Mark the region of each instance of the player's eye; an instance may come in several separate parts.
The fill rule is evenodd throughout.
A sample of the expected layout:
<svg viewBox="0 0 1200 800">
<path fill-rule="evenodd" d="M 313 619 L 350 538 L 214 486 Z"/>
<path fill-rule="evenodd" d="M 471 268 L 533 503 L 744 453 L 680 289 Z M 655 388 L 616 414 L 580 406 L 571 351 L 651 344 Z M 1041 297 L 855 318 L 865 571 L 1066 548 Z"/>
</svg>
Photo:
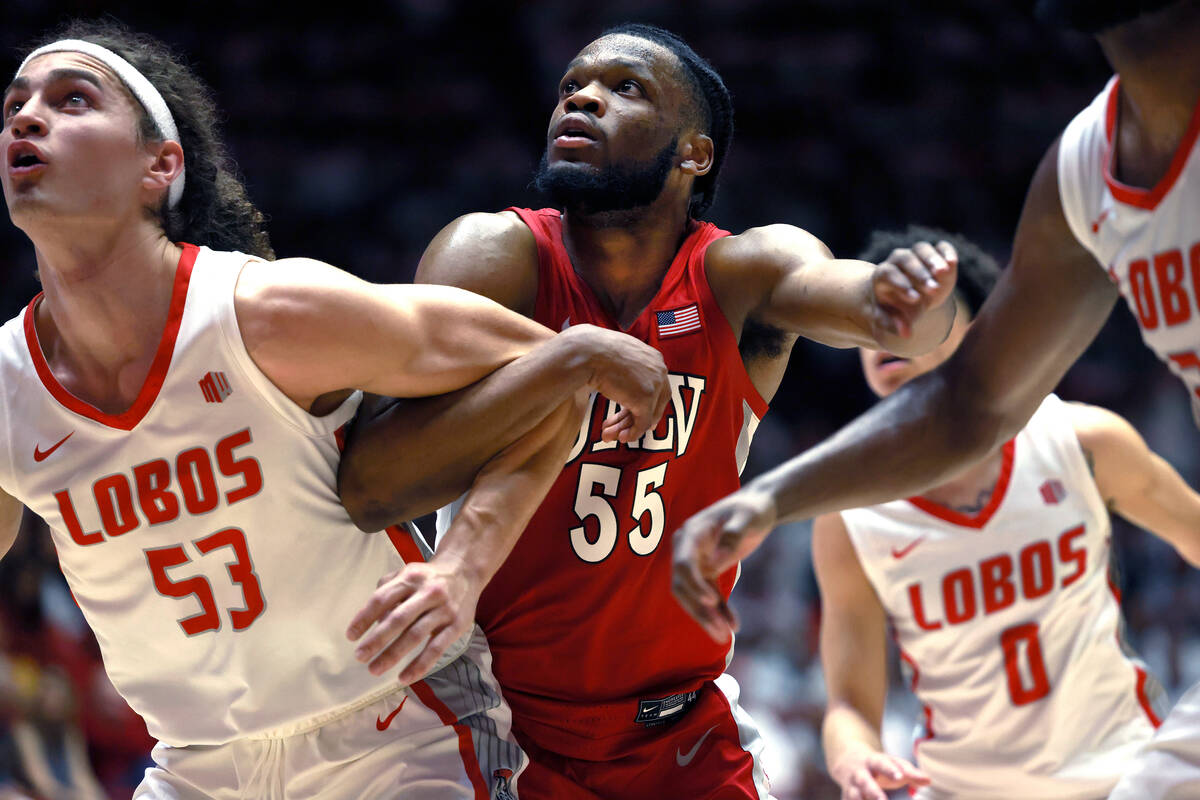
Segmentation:
<svg viewBox="0 0 1200 800">
<path fill-rule="evenodd" d="M 560 87 L 560 94 L 565 96 L 573 93 L 579 90 L 579 85 L 573 78 L 563 81 Z"/>
<path fill-rule="evenodd" d="M 19 101 L 13 101 L 6 104 L 4 108 L 4 119 L 9 119 L 19 112 L 23 104 Z"/>
<path fill-rule="evenodd" d="M 623 79 L 617 84 L 616 91 L 620 93 L 631 94 L 637 94 L 639 95 L 643 93 L 642 88 L 639 83 L 631 79 Z"/>
<path fill-rule="evenodd" d="M 62 103 L 65 107 L 72 108 L 80 108 L 90 106 L 90 98 L 82 92 L 78 91 L 70 91 L 64 95 Z"/>
</svg>

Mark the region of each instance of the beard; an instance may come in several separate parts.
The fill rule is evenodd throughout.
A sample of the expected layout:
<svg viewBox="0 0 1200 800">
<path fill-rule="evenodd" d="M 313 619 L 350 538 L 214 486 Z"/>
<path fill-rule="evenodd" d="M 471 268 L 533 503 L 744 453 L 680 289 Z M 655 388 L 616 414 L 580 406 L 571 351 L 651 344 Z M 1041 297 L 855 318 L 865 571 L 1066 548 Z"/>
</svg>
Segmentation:
<svg viewBox="0 0 1200 800">
<path fill-rule="evenodd" d="M 676 137 L 647 162 L 628 164 L 611 164 L 602 168 L 593 168 L 587 165 L 565 162 L 550 165 L 547 152 L 543 154 L 533 182 L 535 188 L 549 196 L 553 203 L 571 213 L 587 216 L 603 215 L 613 212 L 624 212 L 649 205 L 658 198 L 675 163 L 675 154 L 678 141 Z"/>
<path fill-rule="evenodd" d="M 1089 34 L 1097 34 L 1107 29 L 1130 21 L 1143 14 L 1157 10 L 1172 4 L 1175 0 L 1037 0 L 1034 13 L 1040 20 L 1054 26 Z"/>
</svg>

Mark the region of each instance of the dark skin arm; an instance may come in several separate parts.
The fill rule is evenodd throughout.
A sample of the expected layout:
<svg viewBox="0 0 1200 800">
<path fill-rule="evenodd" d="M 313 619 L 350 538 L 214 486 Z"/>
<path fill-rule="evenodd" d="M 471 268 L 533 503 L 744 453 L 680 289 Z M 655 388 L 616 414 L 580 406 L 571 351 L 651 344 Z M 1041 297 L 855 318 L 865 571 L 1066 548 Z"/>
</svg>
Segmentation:
<svg viewBox="0 0 1200 800">
<path fill-rule="evenodd" d="M 1058 191 L 1056 142 L 1042 160 L 1028 193 L 1015 239 L 1012 262 L 957 352 L 942 368 L 908 384 L 822 444 L 766 474 L 688 520 L 674 535 L 674 590 L 681 603 L 716 640 L 727 640 L 735 621 L 713 584 L 714 577 L 752 552 L 779 522 L 910 496 L 946 480 L 1016 434 L 1102 327 L 1119 295 L 1091 254 L 1076 241 L 1064 217 Z"/>
</svg>

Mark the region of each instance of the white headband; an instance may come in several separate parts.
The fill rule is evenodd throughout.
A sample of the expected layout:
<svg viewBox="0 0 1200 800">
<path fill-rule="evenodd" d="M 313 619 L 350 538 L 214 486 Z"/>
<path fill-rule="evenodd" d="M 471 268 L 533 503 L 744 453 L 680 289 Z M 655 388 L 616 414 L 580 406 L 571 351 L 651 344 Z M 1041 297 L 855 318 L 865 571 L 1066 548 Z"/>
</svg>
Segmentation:
<svg viewBox="0 0 1200 800">
<path fill-rule="evenodd" d="M 75 39 L 66 39 L 47 44 L 35 50 L 24 59 L 17 71 L 18 77 L 29 61 L 41 55 L 53 52 L 79 52 L 90 56 L 102 62 L 114 72 L 149 114 L 163 140 L 179 141 L 178 130 L 166 103 L 157 89 L 128 61 L 113 51 L 91 42 Z M 175 208 L 183 195 L 186 171 L 182 168 L 168 189 L 168 208 Z"/>
</svg>

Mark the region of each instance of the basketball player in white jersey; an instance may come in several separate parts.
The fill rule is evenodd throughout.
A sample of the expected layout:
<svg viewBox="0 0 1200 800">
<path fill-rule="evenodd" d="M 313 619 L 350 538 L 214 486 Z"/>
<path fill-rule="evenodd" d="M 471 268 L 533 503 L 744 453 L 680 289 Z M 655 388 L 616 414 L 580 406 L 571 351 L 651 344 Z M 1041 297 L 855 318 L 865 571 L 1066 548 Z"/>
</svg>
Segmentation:
<svg viewBox="0 0 1200 800">
<path fill-rule="evenodd" d="M 1200 0 L 1038 0 L 1041 15 L 1095 35 L 1117 77 L 1048 150 L 1033 178 L 1014 240 L 1011 263 L 958 351 L 943 367 L 907 385 L 820 446 L 763 475 L 692 518 L 675 533 L 675 596 L 715 639 L 728 639 L 734 620 L 713 584 L 714 577 L 749 554 L 779 522 L 911 496 L 949 479 L 1018 433 L 1097 333 L 1123 294 L 1142 327 L 1143 338 L 1183 381 L 1195 404 L 1200 383 L 1200 52 Z M 1132 769 L 1113 792 L 1113 800 L 1159 800 L 1200 797 L 1200 684 L 1184 694 Z"/>
<path fill-rule="evenodd" d="M 48 521 L 70 589 L 98 638 L 110 678 L 160 741 L 136 798 L 505 798 L 526 760 L 509 738 L 509 713 L 490 674 L 490 657 L 479 637 L 462 639 L 473 623 L 448 612 L 487 583 L 488 549 L 510 547 L 558 471 L 579 422 L 572 395 L 587 388 L 616 393 L 631 412 L 620 425 L 638 436 L 658 420 L 669 392 L 659 354 L 630 338 L 592 328 L 559 336 L 470 293 L 441 287 L 371 286 L 322 263 L 298 258 L 274 261 L 258 214 L 226 167 L 204 87 L 159 44 L 114 26 L 78 24 L 27 57 L 3 97 L 3 190 L 12 220 L 34 241 L 44 292 L 0 331 L 0 550 L 12 544 L 21 502 Z M 389 537 L 359 533 L 336 499 L 337 433 L 358 407 L 362 389 L 410 397 L 457 390 L 500 368 L 564 389 L 523 424 L 530 430 L 480 471 L 454 542 L 425 565 L 420 543 L 399 529 Z M 397 615 L 413 620 L 389 646 L 416 657 L 398 674 L 360 664 L 345 627 L 369 598 L 388 607 L 379 627 Z M 441 653 L 459 640 L 443 668 L 421 679 Z"/>
<path fill-rule="evenodd" d="M 885 790 L 909 783 L 921 798 L 973 797 L 1104 798 L 1159 722 L 1145 670 L 1123 652 L 1116 585 L 1110 581 L 1110 509 L 1160 535 L 1193 564 L 1200 564 L 1200 498 L 1167 463 L 1153 454 L 1131 426 L 1115 414 L 1096 407 L 1063 402 L 1051 394 L 1017 436 L 950 481 L 910 499 L 817 517 L 814 527 L 814 563 L 822 598 L 821 656 L 829 695 L 824 734 L 827 763 L 846 800 L 885 800 Z M 955 351 L 1000 273 L 995 261 L 963 238 L 916 226 L 902 232 L 874 234 L 863 259 L 931 237 L 947 239 L 959 253 L 959 278 L 954 295 L 961 306 L 951 335 L 936 351 L 910 360 L 880 351 L 860 350 L 865 378 L 880 398 L 945 361 Z M 886 626 L 891 625 L 924 711 L 915 753 L 920 769 L 881 750 L 880 725 L 886 692 Z"/>
</svg>

